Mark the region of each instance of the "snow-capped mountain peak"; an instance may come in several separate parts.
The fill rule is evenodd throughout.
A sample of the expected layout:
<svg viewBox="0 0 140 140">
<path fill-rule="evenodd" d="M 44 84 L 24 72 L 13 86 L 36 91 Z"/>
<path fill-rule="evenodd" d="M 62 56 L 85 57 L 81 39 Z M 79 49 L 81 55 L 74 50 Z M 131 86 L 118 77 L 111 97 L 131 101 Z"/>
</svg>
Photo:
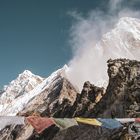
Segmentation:
<svg viewBox="0 0 140 140">
<path fill-rule="evenodd" d="M 63 65 L 65 66 L 60 69 L 59 69 L 51 74 L 48 78 L 42 78 L 39 76 L 32 74 L 30 71 L 26 70 L 23 73 L 19 74 L 18 78 L 17 79 L 12 81 L 9 85 L 5 87 L 5 92 L 1 95 L 0 99 L 0 115 L 7 116 L 7 115 L 11 115 L 11 116 L 15 115 L 25 107 L 27 103 L 31 100 L 36 96 L 42 92 L 46 89 L 49 88 L 50 84 L 53 84 L 56 80 L 60 79 L 57 77 L 65 77 L 66 75 L 66 71 L 68 70 L 68 66 L 67 65 Z M 33 86 L 32 87 L 32 88 L 29 87 Z"/>
<path fill-rule="evenodd" d="M 37 75 L 35 75 L 28 70 L 25 70 L 23 73 L 19 74 L 19 76 L 14 80 L 9 83 L 9 85 L 4 86 L 4 91 L 8 93 L 9 91 L 10 93 L 8 94 L 12 94 L 11 92 L 11 91 L 15 92 L 13 94 L 17 94 L 15 93 L 19 92 L 19 90 L 24 88 L 25 92 L 27 92 L 34 88 L 36 85 L 43 81 L 44 78 L 41 77 Z"/>
<path fill-rule="evenodd" d="M 14 80 L 9 83 L 9 85 L 4 86 L 4 93 L 1 95 L 0 100 L 0 106 L 8 106 L 12 101 L 21 96 L 25 94 L 26 93 L 30 92 L 32 90 L 39 84 L 43 81 L 44 78 L 41 77 L 33 74 L 28 70 L 25 70 L 23 73 L 19 74 L 19 76 Z M 0 110 L 2 109 L 1 107 Z"/>
<path fill-rule="evenodd" d="M 125 36 L 128 37 L 125 39 L 129 39 L 127 40 L 134 42 L 132 41 L 140 40 L 140 19 L 132 18 L 128 17 L 125 17 L 121 18 L 116 26 L 116 27 L 115 31 L 119 31 L 127 33 Z M 131 39 L 133 38 L 134 40 Z"/>
<path fill-rule="evenodd" d="M 41 80 L 43 80 L 43 78 L 39 76 L 34 74 L 30 71 L 29 70 L 25 70 L 20 74 L 19 75 L 17 78 L 17 80 L 23 80 L 27 79 L 31 80 L 31 77 L 33 81 L 33 79 L 37 79 L 37 78 Z"/>
<path fill-rule="evenodd" d="M 122 28 L 126 28 L 124 29 L 130 30 L 134 29 L 139 28 L 139 25 L 140 19 L 129 17 L 123 17 L 119 19 L 119 21 L 116 25 L 116 27 Z M 127 27 L 131 27 L 132 28 L 127 28 Z"/>
<path fill-rule="evenodd" d="M 25 75 L 30 76 L 34 75 L 31 71 L 27 70 L 24 70 L 23 73 L 19 74 L 19 76 Z"/>
<path fill-rule="evenodd" d="M 140 20 L 135 18 L 126 17 L 122 17 L 116 25 L 114 29 L 104 35 L 101 41 L 101 42 L 97 43 L 103 46 L 103 52 L 110 56 L 110 58 L 126 58 L 140 60 L 139 50 L 140 48 L 139 43 L 140 45 Z"/>
</svg>

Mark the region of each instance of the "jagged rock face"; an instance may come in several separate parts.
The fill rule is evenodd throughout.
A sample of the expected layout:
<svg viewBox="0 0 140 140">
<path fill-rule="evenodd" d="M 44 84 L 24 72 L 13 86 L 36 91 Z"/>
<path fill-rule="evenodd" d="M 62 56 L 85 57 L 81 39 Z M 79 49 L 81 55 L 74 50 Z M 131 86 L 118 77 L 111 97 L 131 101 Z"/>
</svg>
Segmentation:
<svg viewBox="0 0 140 140">
<path fill-rule="evenodd" d="M 51 83 L 48 88 L 38 95 L 28 103 L 24 109 L 18 113 L 18 115 L 27 116 L 31 115 L 36 114 L 43 116 L 63 117 L 69 117 L 69 113 L 72 106 L 76 98 L 78 92 L 68 80 L 60 75 L 57 75 L 51 82 Z M 59 130 L 59 128 L 55 126 L 53 126 L 48 129 L 47 129 L 40 135 L 37 134 L 32 127 L 27 124 L 28 125 L 22 126 L 9 126 L 2 130 L 1 129 L 0 136 L 0 140 L 3 140 L 7 138 L 9 140 L 22 140 L 27 139 L 32 140 L 48 139 L 52 140 L 52 139 Z"/>
<path fill-rule="evenodd" d="M 109 84 L 107 88 L 106 93 L 99 103 L 94 108 L 92 117 L 114 117 L 124 117 L 122 118 L 129 117 L 140 117 L 140 62 L 131 60 L 123 59 L 118 59 L 116 60 L 109 60 L 108 63 L 108 70 L 109 80 Z"/>
<path fill-rule="evenodd" d="M 4 90 L 0 90 L 0 97 L 4 92 Z"/>
<path fill-rule="evenodd" d="M 18 114 L 21 115 L 28 116 L 33 114 L 34 113 L 39 114 L 42 116 L 47 116 L 64 117 L 68 117 L 70 108 L 73 104 L 75 100 L 77 95 L 77 91 L 76 90 L 72 85 L 66 78 L 59 76 L 57 77 L 56 77 L 49 87 L 50 88 L 48 88 L 38 95 L 28 104 L 27 104 L 26 108 L 25 108 Z"/>
<path fill-rule="evenodd" d="M 93 85 L 88 82 L 85 82 L 81 94 L 79 94 L 69 81 L 65 78 L 60 75 L 56 76 L 51 82 L 48 88 L 42 92 L 29 102 L 26 106 L 18 115 L 22 115 L 27 116 L 36 113 L 42 116 L 63 117 L 73 117 L 77 116 L 82 117 L 104 117 L 108 118 L 113 117 L 139 117 L 138 110 L 139 112 L 140 96 L 140 62 L 131 60 L 123 59 L 118 59 L 114 60 L 109 60 L 108 63 L 109 85 L 104 93 L 104 88 L 100 88 Z M 110 138 L 112 140 L 116 140 L 124 139 L 124 136 L 121 134 L 122 130 L 114 130 L 112 131 L 103 129 L 100 127 L 96 128 L 91 126 L 81 125 L 77 128 L 78 127 L 71 127 L 63 131 L 59 131 L 59 127 L 53 126 L 47 129 L 40 134 L 36 133 L 33 128 L 28 125 L 24 125 L 26 126 L 21 126 L 17 128 L 11 126 L 2 130 L 0 134 L 2 138 L 6 137 L 9 140 L 22 140 L 26 138 L 28 140 L 36 140 L 41 139 L 52 140 L 52 139 L 56 140 L 60 139 L 61 140 L 69 139 L 71 138 L 79 140 L 82 138 L 87 140 L 96 139 L 100 139 L 105 140 Z"/>
<path fill-rule="evenodd" d="M 0 136 L 0 140 L 15 140 L 17 138 L 18 134 L 20 131 L 22 126 L 20 125 L 15 125 L 17 126 L 13 125 L 11 126 L 6 126 L 4 130 L 2 132 L 1 130 Z"/>
<path fill-rule="evenodd" d="M 98 101 L 96 99 L 104 94 L 104 90 L 103 88 L 99 88 L 89 83 L 90 82 L 85 82 L 81 94 L 79 94 L 68 80 L 63 77 L 59 76 L 52 81 L 52 85 L 50 85 L 50 88 L 46 90 L 39 95 L 38 95 L 28 104 L 27 104 L 26 108 L 21 111 L 18 115 L 22 115 L 27 116 L 36 113 L 42 116 L 50 116 L 63 118 L 63 117 L 84 116 L 88 112 L 85 107 L 91 107 L 90 110 Z M 70 139 L 75 137 L 74 135 L 77 133 L 76 137 L 80 140 L 81 138 L 80 133 L 82 132 L 85 139 L 87 139 L 87 140 L 99 138 L 104 140 L 106 134 L 106 136 L 107 136 L 105 140 L 111 136 L 108 130 L 103 129 L 99 127 L 98 128 L 96 127 L 84 125 L 80 125 L 78 128 L 74 126 L 69 129 L 63 131 L 59 131 L 59 128 L 55 126 L 52 126 L 44 131 L 40 134 L 36 133 L 33 128 L 28 125 L 24 125 L 26 126 L 10 126 L 1 131 L 1 138 L 5 137 L 9 140 L 22 140 L 26 138 L 28 140 L 38 140 L 42 139 L 51 140 L 54 138 L 54 140 L 61 139 L 65 140 L 66 139 Z M 87 138 L 87 134 L 90 133 L 94 133 L 94 138 L 93 135 L 88 136 L 88 139 Z M 87 129 L 88 133 L 84 131 Z M 73 135 L 70 134 L 74 131 Z"/>
<path fill-rule="evenodd" d="M 27 70 L 26 69 L 23 73 L 19 74 L 19 76 L 14 80 L 9 83 L 9 85 L 4 86 L 4 90 L 3 91 L 0 95 L 0 115 L 7 116 L 5 115 L 10 115 L 14 114 L 14 110 L 12 113 L 12 109 L 11 111 L 10 107 L 12 108 L 16 103 L 21 102 L 20 99 L 22 99 L 24 95 L 26 95 L 41 83 L 41 82 L 45 79 L 41 77 L 33 74 L 29 71 Z M 20 107 L 21 108 L 20 106 L 19 108 L 17 109 L 18 111 Z M 17 105 L 19 106 L 21 105 Z M 16 110 L 16 106 L 15 109 Z"/>
<path fill-rule="evenodd" d="M 104 94 L 105 89 L 103 87 L 101 88 L 97 87 L 92 84 L 89 83 L 91 82 L 85 82 L 81 94 L 78 94 L 75 102 L 72 108 L 73 112 L 72 118 L 73 117 L 80 116 L 84 117 L 88 116 L 93 109 L 96 104 Z"/>
<path fill-rule="evenodd" d="M 53 90 L 53 83 L 54 85 L 57 81 L 58 80 L 64 77 L 66 77 L 65 74 L 66 70 L 67 72 L 68 67 L 65 65 L 63 68 L 59 69 L 51 74 L 48 78 L 42 78 L 38 76 L 33 74 L 29 71 L 25 70 L 22 74 L 19 75 L 17 79 L 13 80 L 9 85 L 5 87 L 4 93 L 0 96 L 0 115 L 3 116 L 13 116 L 17 115 L 21 111 L 28 106 L 28 104 L 34 103 L 32 101 L 37 95 L 43 95 L 40 93 L 47 93 L 44 91 L 48 91 L 51 92 L 50 89 Z M 40 98 L 42 98 L 41 103 L 43 100 L 43 98 L 40 96 Z M 30 90 L 29 86 L 30 88 L 32 84 L 32 88 Z M 40 80 L 37 79 L 41 78 L 40 79 Z M 69 99 L 69 96 L 68 97 Z"/>
<path fill-rule="evenodd" d="M 85 82 L 81 94 L 78 94 L 73 106 L 71 108 L 68 116 L 70 117 L 74 117 L 78 116 L 83 117 L 96 117 L 115 118 L 136 117 L 140 117 L 140 62 L 134 60 L 122 59 L 118 59 L 114 60 L 109 60 L 108 63 L 108 67 L 109 83 L 105 94 L 105 90 L 104 88 L 100 88 L 93 85 L 88 82 Z"/>
</svg>

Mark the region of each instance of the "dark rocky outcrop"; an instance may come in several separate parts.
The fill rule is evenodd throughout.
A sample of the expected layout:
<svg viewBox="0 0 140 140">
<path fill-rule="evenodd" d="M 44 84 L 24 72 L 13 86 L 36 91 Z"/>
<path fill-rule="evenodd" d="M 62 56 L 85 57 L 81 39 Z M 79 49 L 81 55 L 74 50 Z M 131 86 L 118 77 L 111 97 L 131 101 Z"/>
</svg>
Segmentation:
<svg viewBox="0 0 140 140">
<path fill-rule="evenodd" d="M 140 62 L 126 59 L 119 59 L 115 60 L 109 60 L 108 63 L 108 67 L 109 83 L 107 88 L 106 93 L 100 101 L 95 107 L 93 110 L 92 115 L 90 115 L 88 116 L 95 117 L 101 117 L 112 118 L 116 117 L 119 118 L 136 117 L 140 117 Z"/>
<path fill-rule="evenodd" d="M 74 103 L 73 108 L 72 106 L 72 110 L 73 112 L 72 117 L 78 117 L 80 116 L 85 117 L 89 116 L 90 112 L 92 111 L 96 104 L 104 94 L 105 93 L 105 89 L 103 87 L 101 88 L 95 86 L 88 81 L 84 83 L 83 89 L 81 93 L 82 94 L 78 94 L 75 102 Z"/>
<path fill-rule="evenodd" d="M 77 91 L 67 79 L 63 77 L 57 77 L 47 90 L 43 91 L 41 94 L 36 96 L 18 115 L 27 116 L 34 114 L 39 114 L 40 116 L 65 117 L 73 117 L 77 116 L 82 117 L 91 117 L 89 118 L 95 117 L 110 118 L 119 117 L 123 118 L 128 117 L 140 117 L 140 62 L 134 60 L 122 59 L 117 59 L 115 60 L 108 60 L 108 67 L 109 83 L 105 92 L 105 88 L 100 88 L 95 86 L 89 82 L 85 82 L 81 93 L 78 93 Z M 127 140 L 128 128 L 130 124 L 122 128 L 115 130 L 109 130 L 104 128 L 80 124 L 79 126 L 74 126 L 62 131 L 59 131 L 59 127 L 53 126 L 47 129 L 40 134 L 37 134 L 29 125 L 21 126 L 9 126 L 1 131 L 0 136 L 1 140 L 5 140 L 6 138 L 9 140 L 25 140 L 23 139 L 32 140 L 82 140 L 80 139 L 87 140 Z"/>
<path fill-rule="evenodd" d="M 59 117 L 68 117 L 70 109 L 73 105 L 77 95 L 77 91 L 74 87 L 66 78 L 59 76 L 58 76 L 50 86 L 40 94 L 36 96 L 32 101 L 27 104 L 26 108 L 25 108 L 17 115 L 28 116 L 34 114 L 38 114 L 42 116 L 47 116 L 52 117 L 50 116 Z"/>
<path fill-rule="evenodd" d="M 4 92 L 4 90 L 0 90 L 0 97 Z"/>
<path fill-rule="evenodd" d="M 27 126 L 23 127 L 23 126 L 16 125 L 18 126 L 7 126 L 0 134 L 0 140 L 82 140 L 80 139 L 87 140 L 98 140 L 96 139 L 103 140 L 120 140 L 120 138 L 124 136 L 124 132 L 123 128 L 122 128 L 111 130 L 104 128 L 96 126 L 85 125 L 83 124 L 79 124 L 79 126 L 74 126 L 67 129 L 63 130 L 60 131 L 58 127 L 54 126 L 49 127 L 49 128 L 44 130 L 41 134 L 36 133 L 31 127 Z"/>
<path fill-rule="evenodd" d="M 121 139 L 123 133 L 121 132 L 122 130 L 122 128 L 111 131 L 111 130 L 100 127 L 94 126 L 84 125 L 80 124 L 80 126 L 74 126 L 68 129 L 61 131 L 58 133 L 56 135 L 53 139 L 54 140 L 82 140 L 80 139 L 85 140 L 114 140 L 112 139 L 116 140 L 120 140 L 120 137 Z"/>
</svg>

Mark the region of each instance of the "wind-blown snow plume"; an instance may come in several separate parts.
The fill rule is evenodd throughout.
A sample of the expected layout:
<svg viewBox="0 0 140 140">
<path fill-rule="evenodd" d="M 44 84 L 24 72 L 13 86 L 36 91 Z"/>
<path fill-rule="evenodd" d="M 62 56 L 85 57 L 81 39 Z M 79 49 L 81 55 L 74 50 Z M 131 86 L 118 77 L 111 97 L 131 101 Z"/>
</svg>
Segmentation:
<svg viewBox="0 0 140 140">
<path fill-rule="evenodd" d="M 87 17 L 83 17 L 80 13 L 74 12 L 71 13 L 75 20 L 75 21 L 71 29 L 71 38 L 70 42 L 73 49 L 74 55 L 73 59 L 69 63 L 70 70 L 66 73 L 73 84 L 77 85 L 81 89 L 84 82 L 88 80 L 92 82 L 98 86 L 106 86 L 106 82 L 108 81 L 107 70 L 107 65 L 106 61 L 111 58 L 124 58 L 135 59 L 140 60 L 139 51 L 140 53 L 140 20 L 135 18 L 139 18 L 140 11 L 134 11 L 127 8 L 122 8 L 121 5 L 124 0 L 110 0 L 109 5 L 108 11 L 106 15 L 101 11 L 92 11 L 88 13 Z M 120 18 L 125 16 L 126 18 Z M 127 18 L 132 16 L 133 18 Z"/>
</svg>

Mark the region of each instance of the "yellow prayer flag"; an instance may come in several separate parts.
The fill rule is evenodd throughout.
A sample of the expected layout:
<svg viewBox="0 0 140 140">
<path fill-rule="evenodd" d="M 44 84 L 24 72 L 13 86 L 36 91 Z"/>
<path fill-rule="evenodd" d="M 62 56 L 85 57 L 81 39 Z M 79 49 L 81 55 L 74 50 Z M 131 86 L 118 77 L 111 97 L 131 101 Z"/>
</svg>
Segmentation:
<svg viewBox="0 0 140 140">
<path fill-rule="evenodd" d="M 92 125 L 101 126 L 103 124 L 96 119 L 88 118 L 82 118 L 76 117 L 76 119 L 75 117 L 76 121 L 82 123 Z"/>
</svg>

